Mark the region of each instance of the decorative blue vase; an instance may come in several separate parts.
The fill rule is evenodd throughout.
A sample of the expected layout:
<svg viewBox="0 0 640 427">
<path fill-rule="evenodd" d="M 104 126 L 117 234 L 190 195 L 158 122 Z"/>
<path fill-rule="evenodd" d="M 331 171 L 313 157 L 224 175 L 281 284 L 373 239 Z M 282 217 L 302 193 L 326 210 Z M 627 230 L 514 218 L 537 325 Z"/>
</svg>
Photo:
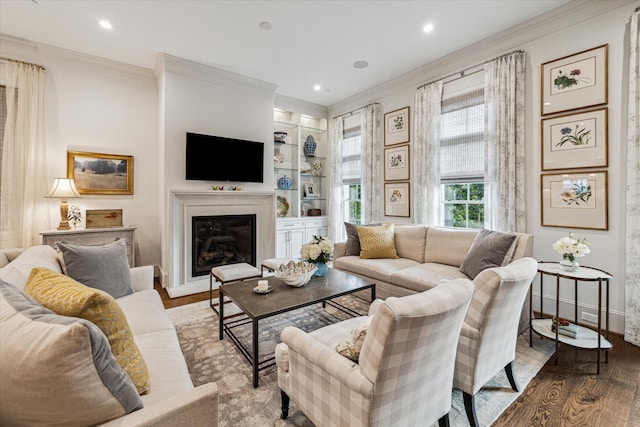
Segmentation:
<svg viewBox="0 0 640 427">
<path fill-rule="evenodd" d="M 322 262 L 319 262 L 314 264 L 317 268 L 316 273 L 315 271 L 314 276 L 319 277 L 323 277 L 327 274 L 328 268 L 326 263 Z"/>
<path fill-rule="evenodd" d="M 304 156 L 313 157 L 315 156 L 315 150 L 317 145 L 312 135 L 308 135 L 303 145 Z"/>
<path fill-rule="evenodd" d="M 280 189 L 289 190 L 292 186 L 292 182 L 291 178 L 290 178 L 285 175 L 283 177 L 279 178 L 278 183 L 278 188 Z"/>
</svg>

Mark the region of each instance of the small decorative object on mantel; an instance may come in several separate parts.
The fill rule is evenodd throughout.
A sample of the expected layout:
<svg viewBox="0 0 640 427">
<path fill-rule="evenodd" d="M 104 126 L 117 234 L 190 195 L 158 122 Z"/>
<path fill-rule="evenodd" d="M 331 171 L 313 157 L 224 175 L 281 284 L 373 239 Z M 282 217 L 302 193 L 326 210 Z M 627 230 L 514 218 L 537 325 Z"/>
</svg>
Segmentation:
<svg viewBox="0 0 640 427">
<path fill-rule="evenodd" d="M 303 146 L 304 155 L 308 157 L 314 157 L 317 144 L 316 143 L 313 136 L 312 135 L 308 135 Z"/>
<path fill-rule="evenodd" d="M 86 229 L 94 228 L 123 227 L 123 213 L 122 209 L 110 209 L 106 210 L 86 210 Z"/>
<path fill-rule="evenodd" d="M 77 228 L 80 223 L 82 219 L 82 214 L 79 206 L 77 203 L 73 203 L 69 208 L 67 218 L 73 229 Z"/>
<path fill-rule="evenodd" d="M 333 243 L 329 240 L 320 236 L 313 236 L 312 240 L 301 247 L 301 254 L 302 258 L 316 265 L 317 269 L 314 275 L 319 277 L 326 276 L 328 268 L 326 264 L 330 259 L 333 249 Z"/>
<path fill-rule="evenodd" d="M 568 237 L 564 237 L 556 241 L 553 245 L 554 250 L 563 256 L 563 258 L 559 263 L 562 268 L 567 271 L 574 272 L 579 268 L 579 265 L 575 258 L 584 256 L 590 252 L 589 245 L 585 238 L 577 240 L 573 238 L 573 233 L 570 232 Z"/>
<path fill-rule="evenodd" d="M 241 191 L 243 187 L 239 186 L 211 186 L 212 190 L 217 191 L 225 191 L 223 190 L 232 191 Z"/>
</svg>

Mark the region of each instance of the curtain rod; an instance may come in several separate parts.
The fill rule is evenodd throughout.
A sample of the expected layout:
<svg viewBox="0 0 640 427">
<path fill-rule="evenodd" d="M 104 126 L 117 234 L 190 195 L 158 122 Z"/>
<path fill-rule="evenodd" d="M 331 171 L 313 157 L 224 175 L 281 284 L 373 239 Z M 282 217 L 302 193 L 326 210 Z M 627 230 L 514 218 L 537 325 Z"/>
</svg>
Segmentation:
<svg viewBox="0 0 640 427">
<path fill-rule="evenodd" d="M 339 118 L 343 118 L 348 117 L 358 112 L 363 108 L 373 105 L 380 104 L 379 102 L 374 102 L 361 107 L 360 107 L 350 111 L 333 117 L 333 119 Z"/>
<path fill-rule="evenodd" d="M 475 74 L 483 70 L 477 70 L 467 75 L 466 72 L 473 69 L 484 65 L 507 56 L 511 55 L 515 53 L 526 53 L 522 50 L 516 50 L 511 52 L 503 54 L 490 60 L 468 67 L 460 71 L 451 74 L 441 78 L 419 85 L 418 89 L 439 81 L 444 80 L 455 76 L 459 76 L 457 78 L 443 83 L 444 84 L 452 82 L 467 76 Z"/>
<path fill-rule="evenodd" d="M 0 57 L 0 60 L 22 64 L 23 64 L 36 67 L 42 70 L 47 70 L 43 66 L 36 64 L 26 62 L 9 58 L 4 57 Z"/>
</svg>

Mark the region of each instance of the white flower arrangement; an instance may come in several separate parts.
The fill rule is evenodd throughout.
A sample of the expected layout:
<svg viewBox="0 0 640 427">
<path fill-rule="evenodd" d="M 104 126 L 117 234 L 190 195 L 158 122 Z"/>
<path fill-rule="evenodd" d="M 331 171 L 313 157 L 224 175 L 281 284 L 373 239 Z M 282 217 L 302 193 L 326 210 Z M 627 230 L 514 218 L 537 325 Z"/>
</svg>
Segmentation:
<svg viewBox="0 0 640 427">
<path fill-rule="evenodd" d="M 72 203 L 74 204 L 71 204 L 68 211 L 67 220 L 71 223 L 74 228 L 76 228 L 81 221 L 82 217 L 82 214 L 79 205 L 76 203 Z"/>
<path fill-rule="evenodd" d="M 301 249 L 301 257 L 305 260 L 314 263 L 324 263 L 328 262 L 333 251 L 333 243 L 329 240 L 320 236 L 313 236 L 313 239 L 309 242 L 303 245 Z"/>
<path fill-rule="evenodd" d="M 590 253 L 589 244 L 586 240 L 586 238 L 580 239 L 574 239 L 571 231 L 567 237 L 564 237 L 556 241 L 553 245 L 553 249 L 571 262 L 574 262 L 576 257 L 582 257 Z"/>
</svg>

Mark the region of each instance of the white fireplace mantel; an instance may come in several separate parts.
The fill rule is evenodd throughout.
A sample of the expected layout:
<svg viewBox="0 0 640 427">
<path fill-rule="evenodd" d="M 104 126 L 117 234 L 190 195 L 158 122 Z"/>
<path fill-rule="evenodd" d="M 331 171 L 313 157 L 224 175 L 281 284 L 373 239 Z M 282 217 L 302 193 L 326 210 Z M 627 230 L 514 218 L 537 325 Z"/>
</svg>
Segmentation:
<svg viewBox="0 0 640 427">
<path fill-rule="evenodd" d="M 275 257 L 275 233 L 276 225 L 275 206 L 276 200 L 274 192 L 219 191 L 185 190 L 171 189 L 169 193 L 169 207 L 170 211 L 168 229 L 168 293 L 173 297 L 198 292 L 209 291 L 209 276 L 191 277 L 192 235 L 191 225 L 193 216 L 256 214 L 256 256 L 258 267 L 261 260 Z"/>
</svg>

